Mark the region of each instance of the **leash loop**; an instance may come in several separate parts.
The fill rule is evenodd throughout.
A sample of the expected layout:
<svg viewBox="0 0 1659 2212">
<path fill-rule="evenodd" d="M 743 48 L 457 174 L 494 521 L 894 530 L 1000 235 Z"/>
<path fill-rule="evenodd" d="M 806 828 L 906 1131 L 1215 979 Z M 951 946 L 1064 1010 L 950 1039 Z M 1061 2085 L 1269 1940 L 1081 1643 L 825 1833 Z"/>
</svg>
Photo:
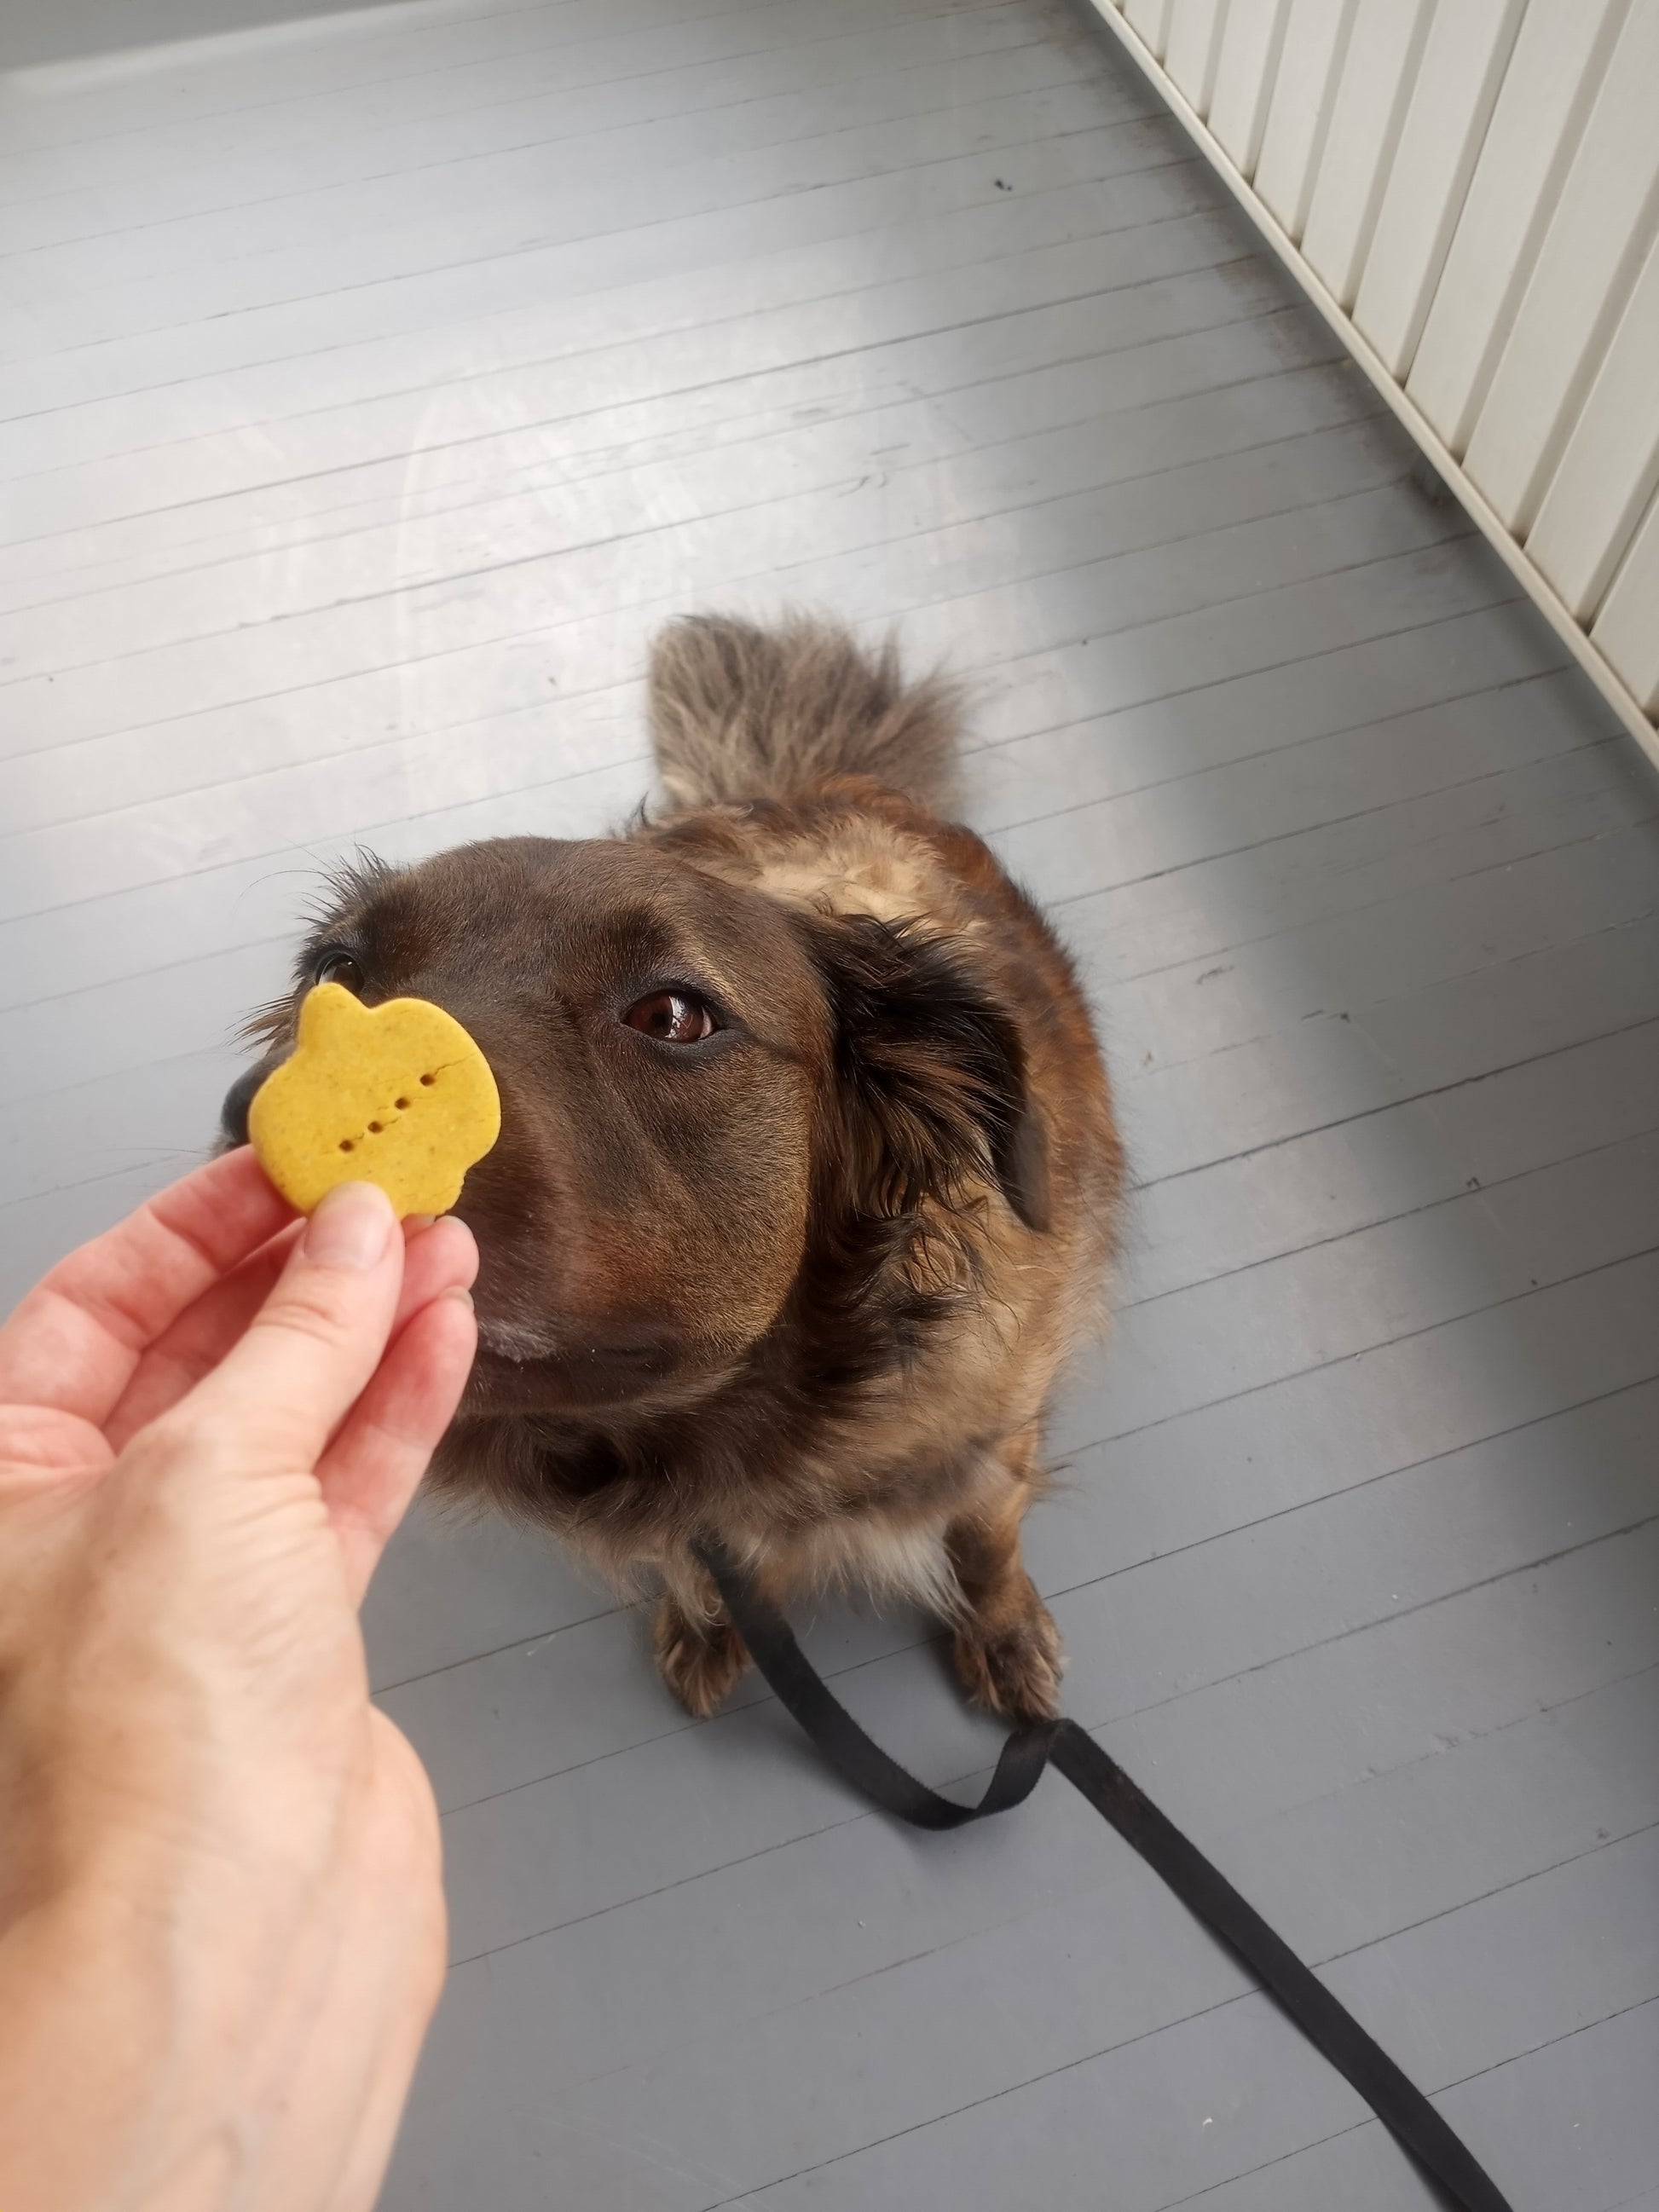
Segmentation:
<svg viewBox="0 0 1659 2212">
<path fill-rule="evenodd" d="M 990 1784 L 977 1803 L 966 1806 L 932 1790 L 881 1749 L 838 1701 L 805 1657 L 783 1616 L 758 1592 L 746 1571 L 720 1546 L 706 1540 L 695 1548 L 763 1677 L 829 1763 L 860 1794 L 907 1824 L 934 1832 L 953 1829 L 1018 1805 L 1029 1796 L 1051 1764 L 1146 1862 L 1194 1915 L 1227 1948 L 1328 2062 L 1348 2081 L 1456 2212 L 1512 2212 L 1507 2200 L 1433 2106 L 1335 1997 L 1194 1844 L 1174 1826 L 1083 1728 L 1069 1718 L 1019 1724 L 1007 1736 Z"/>
</svg>

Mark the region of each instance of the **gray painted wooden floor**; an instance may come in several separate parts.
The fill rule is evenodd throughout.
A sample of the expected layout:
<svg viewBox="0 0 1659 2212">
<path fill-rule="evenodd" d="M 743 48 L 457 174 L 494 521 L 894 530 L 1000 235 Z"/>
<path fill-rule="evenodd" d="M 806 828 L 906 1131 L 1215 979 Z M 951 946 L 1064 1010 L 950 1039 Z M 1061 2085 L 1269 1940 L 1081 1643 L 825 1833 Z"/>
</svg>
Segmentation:
<svg viewBox="0 0 1659 2212">
<path fill-rule="evenodd" d="M 4 1291 L 198 1155 L 234 1060 L 234 1019 L 276 987 L 313 870 L 361 838 L 396 856 L 498 830 L 598 831 L 643 790 L 639 674 L 653 625 L 690 605 L 823 604 L 975 678 L 972 814 L 1059 915 L 1097 992 L 1140 1184 L 1115 1340 L 1079 1371 L 1056 1426 L 1070 1486 L 1033 1524 L 1031 1557 L 1069 1641 L 1071 1707 L 1208 1846 L 1468 2132 L 1526 2212 L 1659 2207 L 1659 785 L 1460 516 L 1413 488 L 1411 453 L 1142 88 L 1054 0 L 420 0 L 356 20 L 10 81 L 0 94 L 0 678 Z M 522 1537 L 420 1522 L 398 1544 L 369 1606 L 382 1698 L 427 1757 L 446 1809 L 455 1968 L 386 2197 L 388 2212 L 882 2212 L 882 2209 L 1403 2212 L 1430 2199 L 1357 2103 L 1061 1786 L 1000 1826 L 929 1842 L 861 1814 L 751 1689 L 712 1724 L 689 1727 L 653 1681 L 641 1626 Z M 810 1639 L 854 1707 L 938 1780 L 983 1769 L 993 1739 L 957 1711 L 921 1621 L 825 1614 Z"/>
</svg>

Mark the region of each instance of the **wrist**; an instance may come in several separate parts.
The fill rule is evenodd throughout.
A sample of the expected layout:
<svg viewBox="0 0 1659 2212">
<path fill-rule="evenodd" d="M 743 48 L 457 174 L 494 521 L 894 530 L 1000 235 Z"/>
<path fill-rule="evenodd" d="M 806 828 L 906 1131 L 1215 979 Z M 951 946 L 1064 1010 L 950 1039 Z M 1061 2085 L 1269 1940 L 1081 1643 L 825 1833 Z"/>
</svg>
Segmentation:
<svg viewBox="0 0 1659 2212">
<path fill-rule="evenodd" d="M 93 1885 L 63 1893 L 20 1915 L 0 1935 L 0 2201 L 9 2212 L 103 2212 L 118 2201 L 160 2212 L 206 2212 L 217 2200 L 194 2184 L 206 2179 L 217 2058 L 200 1996 L 178 1964 L 178 1943 L 165 1916 L 147 1912 L 118 1893 Z"/>
<path fill-rule="evenodd" d="M 217 1883 L 198 1860 L 161 1860 L 155 1850 L 88 1868 L 0 1929 L 0 2206 L 9 2212 L 217 2212 L 231 2201 L 258 2134 L 251 2094 L 261 2013 L 293 1931 L 292 1896 L 276 1911 L 255 1883 Z"/>
</svg>

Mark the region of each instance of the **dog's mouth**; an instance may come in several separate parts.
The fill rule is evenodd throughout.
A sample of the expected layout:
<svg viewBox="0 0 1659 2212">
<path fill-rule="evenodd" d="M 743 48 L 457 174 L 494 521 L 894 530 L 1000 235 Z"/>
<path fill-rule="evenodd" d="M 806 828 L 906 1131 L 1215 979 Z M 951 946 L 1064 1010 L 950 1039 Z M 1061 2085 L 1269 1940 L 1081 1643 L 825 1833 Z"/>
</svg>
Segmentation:
<svg viewBox="0 0 1659 2212">
<path fill-rule="evenodd" d="M 684 1340 L 680 1332 L 653 1322 L 561 1328 L 491 1313 L 483 1305 L 478 1316 L 478 1351 L 465 1401 L 465 1411 L 475 1414 L 520 1412 L 569 1412 L 638 1398 L 677 1378 L 684 1364 Z"/>
</svg>

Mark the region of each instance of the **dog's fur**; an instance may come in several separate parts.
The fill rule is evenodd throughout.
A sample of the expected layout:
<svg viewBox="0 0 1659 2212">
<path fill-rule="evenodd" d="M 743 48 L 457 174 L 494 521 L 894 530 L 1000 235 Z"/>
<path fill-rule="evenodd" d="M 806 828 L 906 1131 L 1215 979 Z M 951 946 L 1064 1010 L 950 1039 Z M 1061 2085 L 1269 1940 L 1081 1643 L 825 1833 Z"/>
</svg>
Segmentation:
<svg viewBox="0 0 1659 2212">
<path fill-rule="evenodd" d="M 745 1663 L 742 1647 L 690 1547 L 708 1533 L 745 1559 L 777 1598 L 840 1579 L 918 1595 L 953 1623 L 959 1672 L 978 1698 L 1010 1715 L 1054 1712 L 1060 1660 L 1053 1626 L 1020 1563 L 1019 1521 L 1042 1482 L 1041 1426 L 1057 1368 L 1099 1305 L 1122 1170 L 1105 1078 L 1076 978 L 1047 927 L 975 836 L 944 820 L 957 738 L 954 698 L 937 682 L 905 687 L 892 650 L 870 658 L 833 628 L 695 618 L 669 629 L 653 655 L 650 712 L 664 809 L 613 841 L 493 840 L 397 871 L 366 865 L 346 878 L 301 957 L 294 994 L 262 1018 L 268 1057 L 227 1101 L 227 1132 L 240 1138 L 254 1082 L 290 1045 L 297 1002 L 323 966 L 344 960 L 366 999 L 419 994 L 454 1012 L 488 1054 L 502 1095 L 501 1141 L 469 1174 L 459 1212 L 478 1233 L 480 1356 L 460 1413 L 434 1463 L 434 1483 L 551 1528 L 620 1583 L 648 1571 L 662 1588 L 655 1639 L 664 1678 L 694 1713 L 711 1711 Z M 708 1006 L 720 1027 L 702 1042 L 668 1042 L 626 1024 L 628 1009 L 671 989 Z"/>
</svg>

